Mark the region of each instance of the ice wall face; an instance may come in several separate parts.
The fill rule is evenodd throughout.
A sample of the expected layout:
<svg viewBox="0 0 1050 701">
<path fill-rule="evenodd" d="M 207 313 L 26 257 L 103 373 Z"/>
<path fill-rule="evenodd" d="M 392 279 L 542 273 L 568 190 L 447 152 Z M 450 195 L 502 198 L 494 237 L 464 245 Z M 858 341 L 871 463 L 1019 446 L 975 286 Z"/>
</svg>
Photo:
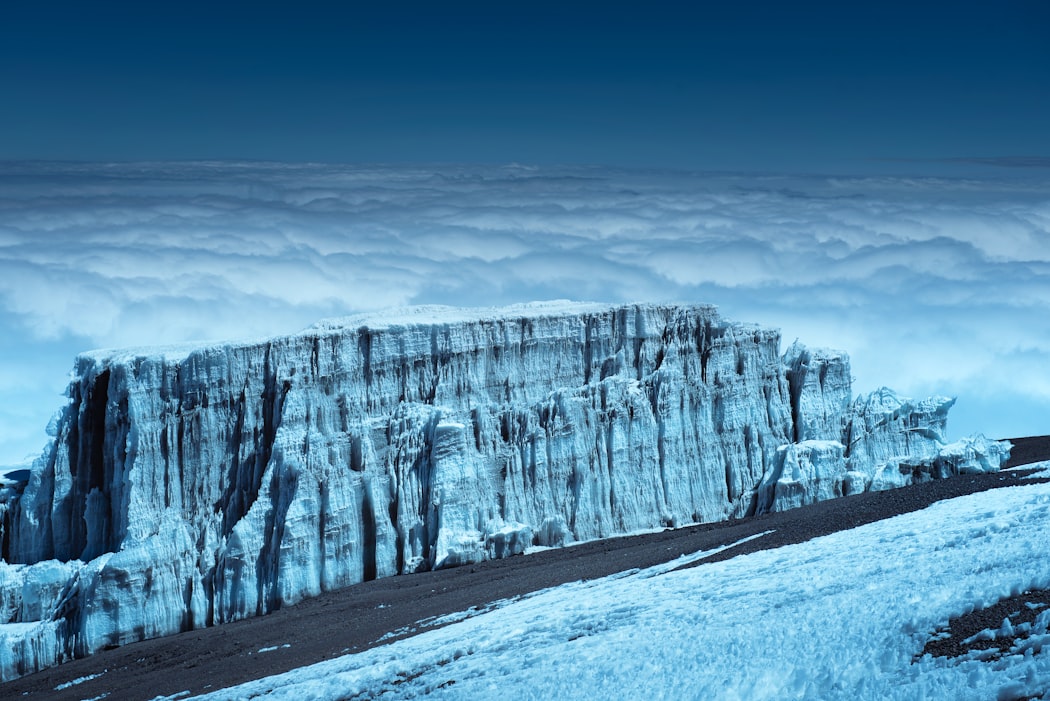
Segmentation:
<svg viewBox="0 0 1050 701">
<path fill-rule="evenodd" d="M 92 353 L 79 358 L 67 408 L 50 455 L 34 469 L 22 496 L 8 505 L 0 576 L 4 621 L 21 627 L 0 626 L 0 673 L 6 678 L 103 647 L 260 614 L 326 590 L 373 578 L 515 554 L 532 544 L 553 545 L 656 527 L 715 520 L 802 503 L 872 486 L 876 459 L 912 445 L 913 406 L 888 409 L 891 400 L 852 406 L 846 355 L 794 346 L 780 359 L 778 332 L 722 321 L 711 306 L 686 306 L 549 304 L 484 313 L 430 308 L 411 310 L 394 319 L 363 317 L 325 323 L 294 337 L 189 351 Z"/>
<path fill-rule="evenodd" d="M 784 366 L 791 390 L 796 442 L 779 447 L 758 487 L 757 508 L 759 512 L 780 511 L 828 499 L 862 492 L 884 490 L 965 473 L 995 471 L 1009 458 L 1010 444 L 975 436 L 946 445 L 944 438 L 948 411 L 956 400 L 944 397 L 933 397 L 917 402 L 884 388 L 850 401 L 849 359 L 844 353 L 822 349 L 810 350 L 795 343 L 784 355 Z"/>
<path fill-rule="evenodd" d="M 797 341 L 785 352 L 783 359 L 784 372 L 791 388 L 791 404 L 794 432 L 792 441 L 797 442 L 811 440 L 841 440 L 850 416 L 849 410 L 852 399 L 850 367 L 848 357 L 844 352 L 825 349 L 808 349 Z"/>
</svg>

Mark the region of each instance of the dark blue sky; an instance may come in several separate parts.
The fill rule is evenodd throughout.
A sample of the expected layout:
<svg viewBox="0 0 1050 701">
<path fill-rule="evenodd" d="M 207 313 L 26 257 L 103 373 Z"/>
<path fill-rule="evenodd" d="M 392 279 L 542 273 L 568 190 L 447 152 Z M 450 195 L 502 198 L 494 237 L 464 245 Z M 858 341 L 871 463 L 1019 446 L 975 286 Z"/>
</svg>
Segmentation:
<svg viewBox="0 0 1050 701">
<path fill-rule="evenodd" d="M 369 9 L 359 3 L 93 3 L 6 3 L 0 15 L 0 159 L 138 160 L 143 159 L 258 159 L 326 161 L 592 163 L 696 169 L 907 170 L 919 159 L 1050 155 L 1050 3 L 1010 0 L 1003 2 L 904 3 L 780 2 L 600 4 L 596 3 L 383 3 Z"/>
</svg>

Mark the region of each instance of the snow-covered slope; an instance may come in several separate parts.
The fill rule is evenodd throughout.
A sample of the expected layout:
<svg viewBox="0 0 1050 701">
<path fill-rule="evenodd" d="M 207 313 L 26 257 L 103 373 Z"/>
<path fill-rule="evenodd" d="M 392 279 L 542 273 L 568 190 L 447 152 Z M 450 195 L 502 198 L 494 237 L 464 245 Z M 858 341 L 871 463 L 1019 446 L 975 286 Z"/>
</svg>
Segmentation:
<svg viewBox="0 0 1050 701">
<path fill-rule="evenodd" d="M 327 590 L 378 577 L 514 554 L 531 545 L 549 545 L 779 509 L 869 488 L 882 488 L 971 469 L 996 469 L 1005 453 L 1002 445 L 976 440 L 945 449 L 942 437 L 949 399 L 913 403 L 885 389 L 852 402 L 847 355 L 794 345 L 781 359 L 777 331 L 723 321 L 710 306 L 600 305 L 559 302 L 480 311 L 429 307 L 330 321 L 295 336 L 250 343 L 137 351 L 100 351 L 80 356 L 52 450 L 33 469 L 23 493 L 4 504 L 4 561 L 0 567 L 0 675 L 7 678 L 104 647 L 259 614 Z"/>
</svg>

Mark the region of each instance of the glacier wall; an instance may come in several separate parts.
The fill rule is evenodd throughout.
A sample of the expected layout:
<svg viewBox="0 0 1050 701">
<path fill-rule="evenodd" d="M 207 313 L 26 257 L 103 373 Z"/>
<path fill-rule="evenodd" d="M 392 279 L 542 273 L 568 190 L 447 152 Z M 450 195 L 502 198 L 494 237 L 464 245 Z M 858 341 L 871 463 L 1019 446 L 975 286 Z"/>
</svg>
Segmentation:
<svg viewBox="0 0 1050 701">
<path fill-rule="evenodd" d="M 886 390 L 853 401 L 847 355 L 793 345 L 781 358 L 778 331 L 724 321 L 711 306 L 546 304 L 487 311 L 423 307 L 392 314 L 330 321 L 292 337 L 189 349 L 93 352 L 78 357 L 68 406 L 57 424 L 53 448 L 34 467 L 22 492 L 3 503 L 3 560 L 0 564 L 0 677 L 9 678 L 110 646 L 264 613 L 322 592 L 369 579 L 521 553 L 528 545 L 553 545 L 687 523 L 721 520 L 972 469 L 997 469 L 1005 447 L 977 440 L 945 450 L 942 437 L 949 399 L 913 403 Z"/>
</svg>

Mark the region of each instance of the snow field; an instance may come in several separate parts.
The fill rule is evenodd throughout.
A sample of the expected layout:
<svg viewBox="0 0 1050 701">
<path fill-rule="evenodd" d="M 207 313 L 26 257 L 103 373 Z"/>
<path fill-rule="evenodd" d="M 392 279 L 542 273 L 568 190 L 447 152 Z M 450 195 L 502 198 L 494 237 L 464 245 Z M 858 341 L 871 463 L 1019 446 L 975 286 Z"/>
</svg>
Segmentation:
<svg viewBox="0 0 1050 701">
<path fill-rule="evenodd" d="M 211 694 L 206 699 L 292 699 L 413 698 L 426 694 L 436 698 L 863 699 L 1011 699 L 1050 693 L 1050 650 L 1027 650 L 992 661 L 919 657 L 927 638 L 947 626 L 949 618 L 1032 588 L 1050 587 L 1050 484 L 1028 484 L 945 501 L 919 511 L 798 544 L 674 571 L 677 563 L 549 589 L 412 638 Z"/>
</svg>

